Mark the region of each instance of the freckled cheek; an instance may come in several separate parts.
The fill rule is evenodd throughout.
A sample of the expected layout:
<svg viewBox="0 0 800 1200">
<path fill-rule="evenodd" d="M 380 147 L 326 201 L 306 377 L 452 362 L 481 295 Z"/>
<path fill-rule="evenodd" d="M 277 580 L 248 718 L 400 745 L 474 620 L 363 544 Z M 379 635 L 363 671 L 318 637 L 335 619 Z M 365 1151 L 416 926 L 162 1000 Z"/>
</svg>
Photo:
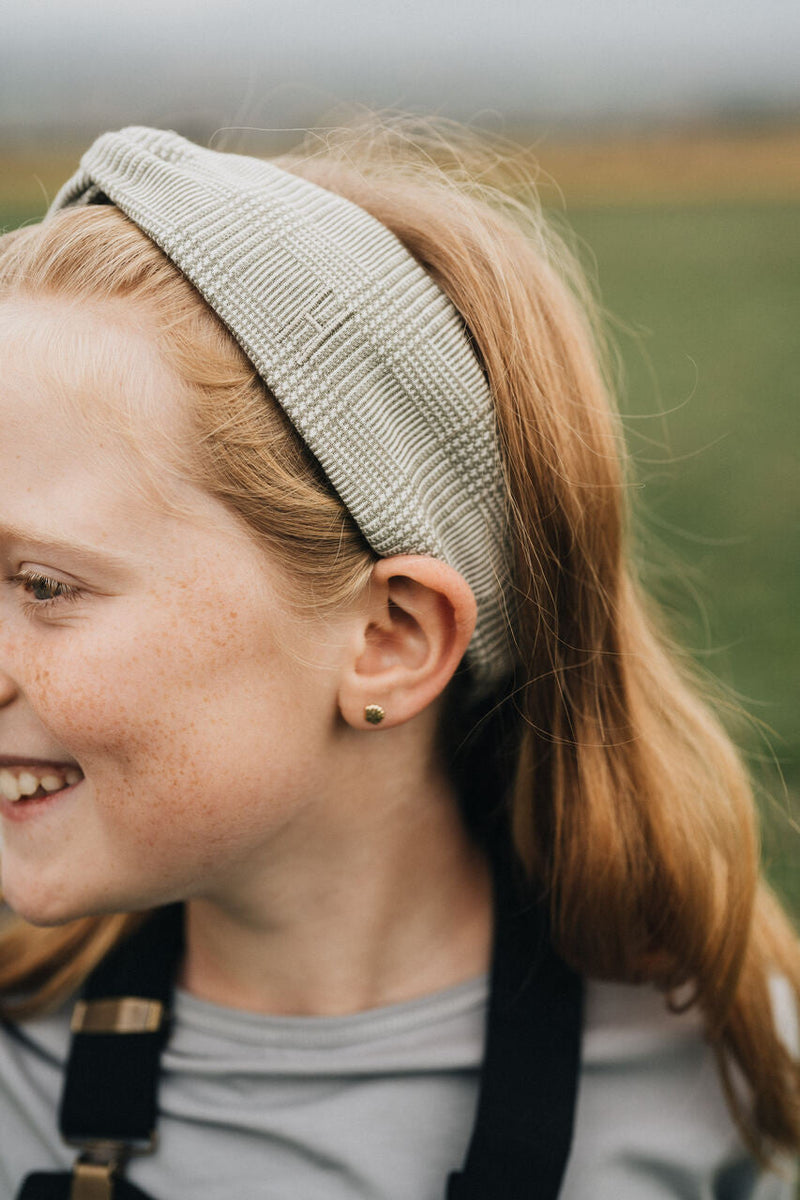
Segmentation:
<svg viewBox="0 0 800 1200">
<path fill-rule="evenodd" d="M 121 702 L 126 685 L 112 676 L 95 675 L 91 683 L 71 677 L 59 677 L 54 670 L 46 673 L 38 690 L 30 689 L 29 696 L 37 716 L 64 748 L 81 761 L 84 754 L 94 749 L 110 751 L 130 740 L 136 728 L 128 723 L 126 708 Z M 137 716 L 140 723 L 145 714 L 141 710 Z"/>
<path fill-rule="evenodd" d="M 123 748 L 163 741 L 165 730 L 189 726 L 203 685 L 203 665 L 196 655 L 185 649 L 175 640 L 150 643 L 141 637 L 121 648 L 112 641 L 100 653 L 94 644 L 84 649 L 77 638 L 67 654 L 55 651 L 27 672 L 26 694 L 37 715 L 67 749 L 79 756 L 80 747 Z"/>
<path fill-rule="evenodd" d="M 38 716 L 63 746 L 82 762 L 82 754 L 89 758 L 84 768 L 113 759 L 117 764 L 142 766 L 142 754 L 188 786 L 195 784 L 193 763 L 199 773 L 198 751 L 216 753 L 210 744 L 234 730 L 252 709 L 254 686 L 263 691 L 280 690 L 278 681 L 285 678 L 285 665 L 275 640 L 264 630 L 262 622 L 247 621 L 248 614 L 231 611 L 214 621 L 212 611 L 202 613 L 203 620 L 165 612 L 163 606 L 123 634 L 115 627 L 80 638 L 77 628 L 69 640 L 55 641 L 28 672 L 27 694 Z"/>
<path fill-rule="evenodd" d="M 72 656 L 64 656 L 55 651 L 26 664 L 26 669 L 20 673 L 24 678 L 24 691 L 26 699 L 39 719 L 61 740 L 68 731 L 98 729 L 105 723 L 104 713 L 109 709 L 109 697 L 113 694 L 111 674 L 93 670 L 84 660 L 77 669 Z M 68 743 L 64 749 L 71 749 Z"/>
</svg>

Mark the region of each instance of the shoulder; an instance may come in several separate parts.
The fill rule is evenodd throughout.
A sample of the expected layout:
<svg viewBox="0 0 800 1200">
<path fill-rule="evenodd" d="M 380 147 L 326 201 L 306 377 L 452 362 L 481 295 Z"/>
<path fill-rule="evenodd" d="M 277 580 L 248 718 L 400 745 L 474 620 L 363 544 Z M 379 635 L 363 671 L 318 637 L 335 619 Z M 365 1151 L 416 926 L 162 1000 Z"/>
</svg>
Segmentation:
<svg viewBox="0 0 800 1200">
<path fill-rule="evenodd" d="M 14 1196 L 19 1183 L 34 1163 L 41 1170 L 65 1168 L 75 1155 L 61 1142 L 55 1117 L 62 1084 L 64 1066 L 69 1040 L 69 1018 L 66 1010 L 57 1014 L 32 1020 L 20 1026 L 0 1024 L 0 1196 Z"/>
<path fill-rule="evenodd" d="M 701 1017 L 695 1009 L 678 1015 L 668 1011 L 663 995 L 651 987 L 591 982 L 587 986 L 582 1061 L 573 1147 L 563 1191 L 564 1200 L 612 1197 L 616 1200 L 652 1200 L 673 1195 L 698 1200 L 791 1200 L 794 1194 L 790 1170 L 784 1178 L 761 1171 L 749 1154 L 731 1118 L 720 1084 L 715 1057 L 705 1039 Z M 794 1012 L 784 996 L 775 1006 L 778 1025 L 788 1030 Z"/>
</svg>

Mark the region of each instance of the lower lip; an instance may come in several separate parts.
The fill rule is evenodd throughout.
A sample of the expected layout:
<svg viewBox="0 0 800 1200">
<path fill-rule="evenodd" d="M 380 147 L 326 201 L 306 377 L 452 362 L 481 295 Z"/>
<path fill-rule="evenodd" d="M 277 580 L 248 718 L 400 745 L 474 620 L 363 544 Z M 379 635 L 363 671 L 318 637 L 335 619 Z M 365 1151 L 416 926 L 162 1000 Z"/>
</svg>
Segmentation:
<svg viewBox="0 0 800 1200">
<path fill-rule="evenodd" d="M 5 798 L 0 799 L 0 817 L 11 822 L 23 822 L 33 819 L 49 811 L 62 800 L 70 796 L 79 787 L 82 780 L 77 783 L 69 786 L 39 798 L 16 801 L 11 801 Z"/>
</svg>

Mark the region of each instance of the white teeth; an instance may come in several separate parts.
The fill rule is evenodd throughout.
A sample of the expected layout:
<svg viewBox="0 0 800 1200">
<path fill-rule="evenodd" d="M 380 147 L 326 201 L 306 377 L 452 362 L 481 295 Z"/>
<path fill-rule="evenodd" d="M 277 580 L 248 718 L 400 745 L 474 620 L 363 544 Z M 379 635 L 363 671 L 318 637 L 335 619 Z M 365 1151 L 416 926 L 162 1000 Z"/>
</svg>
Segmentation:
<svg viewBox="0 0 800 1200">
<path fill-rule="evenodd" d="M 16 801 L 20 798 L 21 792 L 16 778 L 7 769 L 0 769 L 0 796 L 10 801 Z"/>
<path fill-rule="evenodd" d="M 31 796 L 39 789 L 39 781 L 37 777 L 29 772 L 23 771 L 18 777 L 18 781 L 19 791 L 21 796 Z"/>
<path fill-rule="evenodd" d="M 84 778 L 80 770 L 73 768 L 41 768 L 42 774 L 35 767 L 21 766 L 13 768 L 0 768 L 0 797 L 13 802 L 34 796 L 40 787 L 48 794 L 56 792 L 67 786 L 72 786 Z"/>
</svg>

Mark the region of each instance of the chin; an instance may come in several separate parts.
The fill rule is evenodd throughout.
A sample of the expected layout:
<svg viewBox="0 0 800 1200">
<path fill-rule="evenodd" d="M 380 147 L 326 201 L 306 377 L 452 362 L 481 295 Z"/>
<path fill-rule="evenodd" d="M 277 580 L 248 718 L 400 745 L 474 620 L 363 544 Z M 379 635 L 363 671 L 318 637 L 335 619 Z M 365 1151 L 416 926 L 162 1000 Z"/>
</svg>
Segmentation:
<svg viewBox="0 0 800 1200">
<path fill-rule="evenodd" d="M 4 865 L 2 875 L 2 899 L 11 910 L 29 924 L 40 927 L 55 927 L 83 918 L 119 910 L 101 902 L 98 897 L 92 897 L 87 892 L 77 893 L 74 888 L 51 885 L 40 876 L 32 878 L 29 871 L 17 873 Z"/>
<path fill-rule="evenodd" d="M 65 924 L 88 914 L 77 906 L 72 906 L 61 901 L 44 900 L 39 896 L 31 895 L 28 888 L 17 889 L 4 884 L 2 892 L 3 901 L 11 911 L 31 925 L 42 927 L 53 927 Z"/>
<path fill-rule="evenodd" d="M 31 925 L 44 928 L 61 926 L 88 914 L 71 910 L 62 906 L 43 905 L 27 897 L 17 897 L 13 891 L 3 889 L 2 898 L 5 905 L 16 915 Z"/>
</svg>

